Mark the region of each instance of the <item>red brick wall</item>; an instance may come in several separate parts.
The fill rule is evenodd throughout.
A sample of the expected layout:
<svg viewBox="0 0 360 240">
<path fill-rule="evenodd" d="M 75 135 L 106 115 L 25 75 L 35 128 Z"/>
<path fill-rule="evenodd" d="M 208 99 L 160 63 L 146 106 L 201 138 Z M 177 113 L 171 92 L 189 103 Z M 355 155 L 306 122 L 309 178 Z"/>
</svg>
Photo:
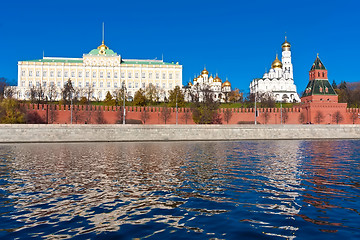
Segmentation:
<svg viewBox="0 0 360 240">
<path fill-rule="evenodd" d="M 296 108 L 283 108 L 283 115 L 287 115 L 287 120 L 285 120 L 285 124 L 300 124 L 299 118 L 302 113 L 305 118 L 305 122 L 315 123 L 315 116 L 319 110 L 323 113 L 324 119 L 320 124 L 335 124 L 333 117 L 336 111 L 340 111 L 343 117 L 341 124 L 353 124 L 352 115 L 360 113 L 358 109 L 349 109 L 343 104 L 328 103 L 328 105 L 313 102 L 304 104 L 300 107 Z M 96 124 L 96 115 L 99 110 L 102 112 L 105 122 L 109 124 L 117 123 L 120 107 L 97 106 L 93 106 L 92 110 L 86 110 L 86 106 L 80 106 L 79 111 L 73 110 L 73 123 L 76 124 L 76 117 L 77 111 L 81 116 L 81 120 L 77 122 L 83 124 L 86 120 L 88 124 Z M 281 124 L 281 112 L 279 108 L 260 108 L 258 113 L 257 122 L 261 124 Z M 254 123 L 255 112 L 253 108 L 238 108 L 234 109 L 230 109 L 232 112 L 232 116 L 230 119 L 228 124 L 248 123 Z M 69 106 L 62 106 L 56 105 L 57 118 L 54 124 L 69 124 L 70 122 L 71 111 L 69 110 Z M 146 107 L 150 117 L 146 120 L 146 124 L 164 124 L 164 121 L 161 116 L 162 107 Z M 145 109 L 142 107 L 126 107 L 126 118 L 127 120 L 131 119 L 141 121 L 141 113 Z M 47 111 L 47 105 L 40 105 L 38 110 L 38 105 L 26 105 L 27 111 L 35 111 L 45 119 L 48 114 L 49 124 L 50 122 L 50 110 Z M 178 124 L 186 124 L 184 113 L 184 111 L 188 109 L 180 108 L 178 110 Z M 176 109 L 171 107 L 171 115 L 166 124 L 176 124 Z M 224 112 L 227 109 L 219 109 L 219 113 L 221 114 L 223 125 L 228 123 L 224 119 Z M 189 124 L 194 124 L 191 114 L 186 123 Z M 358 117 L 355 121 L 356 124 L 360 124 L 360 120 Z"/>
</svg>

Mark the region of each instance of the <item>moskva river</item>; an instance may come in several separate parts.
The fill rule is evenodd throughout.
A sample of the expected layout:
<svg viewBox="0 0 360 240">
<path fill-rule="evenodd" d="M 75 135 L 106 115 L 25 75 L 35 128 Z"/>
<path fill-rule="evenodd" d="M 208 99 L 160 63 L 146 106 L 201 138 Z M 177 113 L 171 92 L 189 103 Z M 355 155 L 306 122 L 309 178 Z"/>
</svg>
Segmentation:
<svg viewBox="0 0 360 240">
<path fill-rule="evenodd" d="M 0 239 L 7 239 L 208 239 L 360 239 L 360 140 L 324 141 L 290 141 L 195 142 L 121 143 L 41 144 L 0 144 Z"/>
</svg>

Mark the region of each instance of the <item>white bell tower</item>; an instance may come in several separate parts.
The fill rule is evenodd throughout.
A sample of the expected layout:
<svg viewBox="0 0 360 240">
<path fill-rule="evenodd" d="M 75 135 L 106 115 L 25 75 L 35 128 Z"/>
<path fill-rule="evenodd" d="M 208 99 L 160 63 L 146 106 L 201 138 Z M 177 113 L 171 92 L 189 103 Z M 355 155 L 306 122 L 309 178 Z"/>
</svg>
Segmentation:
<svg viewBox="0 0 360 240">
<path fill-rule="evenodd" d="M 282 68 L 284 73 L 288 72 L 287 76 L 291 79 L 293 79 L 293 68 L 291 60 L 291 46 L 289 42 L 288 43 L 287 38 L 285 35 L 285 40 L 283 44 L 282 45 Z"/>
</svg>

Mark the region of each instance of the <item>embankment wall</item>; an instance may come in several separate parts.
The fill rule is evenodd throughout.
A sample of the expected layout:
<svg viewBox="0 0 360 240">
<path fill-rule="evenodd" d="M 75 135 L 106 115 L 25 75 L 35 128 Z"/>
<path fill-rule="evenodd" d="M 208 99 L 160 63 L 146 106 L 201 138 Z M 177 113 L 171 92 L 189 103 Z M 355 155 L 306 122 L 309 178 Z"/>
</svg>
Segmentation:
<svg viewBox="0 0 360 240">
<path fill-rule="evenodd" d="M 0 127 L 0 143 L 37 142 L 119 142 L 142 141 L 200 141 L 255 140 L 306 139 L 360 139 L 360 129 L 359 125 L 259 125 L 138 125 L 104 124 L 100 125 L 78 124 L 71 125 L 61 124 L 2 124 Z"/>
</svg>

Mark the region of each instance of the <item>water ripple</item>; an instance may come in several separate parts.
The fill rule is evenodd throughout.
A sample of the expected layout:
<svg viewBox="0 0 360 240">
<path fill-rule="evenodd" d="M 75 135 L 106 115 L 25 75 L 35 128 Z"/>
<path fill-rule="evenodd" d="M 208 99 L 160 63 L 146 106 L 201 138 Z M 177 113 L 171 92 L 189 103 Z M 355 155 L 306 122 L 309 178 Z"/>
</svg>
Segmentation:
<svg viewBox="0 0 360 240">
<path fill-rule="evenodd" d="M 61 239 L 74 238 L 157 239 L 161 238 L 182 239 L 313 239 L 343 237 L 347 239 L 359 239 L 360 205 L 360 141 L 275 141 L 131 143 L 61 144 L 24 144 L 0 145 L 0 238 L 30 238 Z"/>
</svg>

